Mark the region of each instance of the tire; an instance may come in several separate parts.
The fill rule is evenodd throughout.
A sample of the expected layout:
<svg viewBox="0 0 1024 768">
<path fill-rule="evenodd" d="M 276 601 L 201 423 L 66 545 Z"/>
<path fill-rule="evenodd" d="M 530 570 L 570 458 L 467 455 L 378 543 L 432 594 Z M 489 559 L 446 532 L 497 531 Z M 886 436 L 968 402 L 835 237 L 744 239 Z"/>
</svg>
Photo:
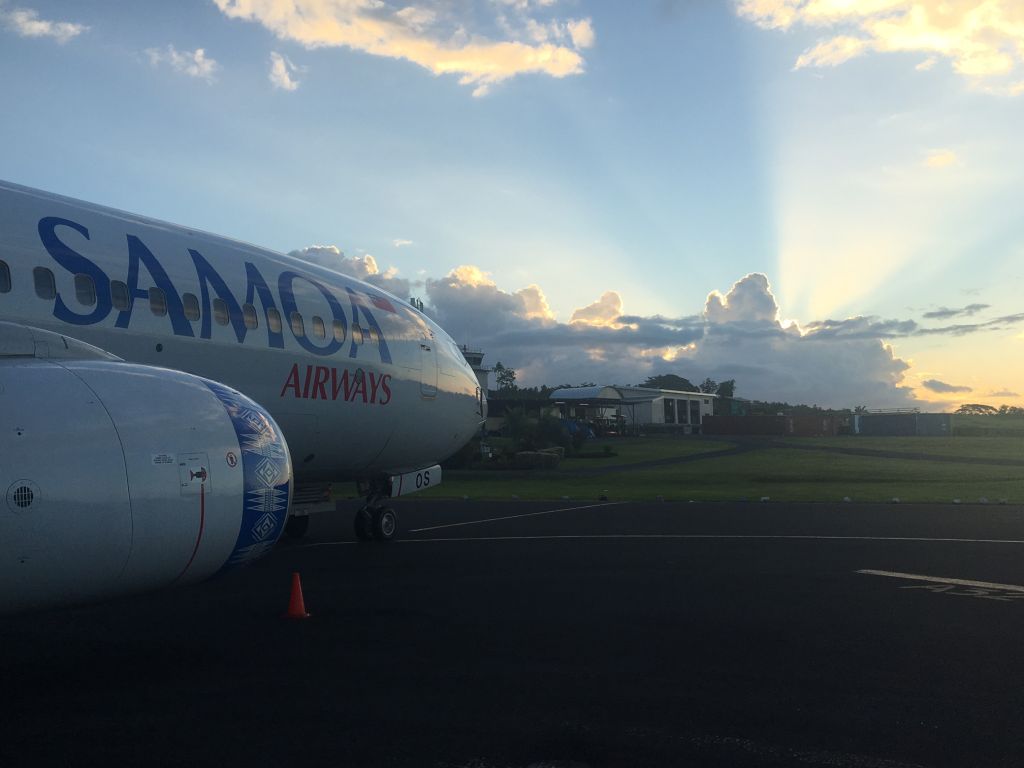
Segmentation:
<svg viewBox="0 0 1024 768">
<path fill-rule="evenodd" d="M 285 527 L 285 533 L 289 538 L 296 539 L 304 537 L 308 531 L 309 523 L 309 517 L 307 516 L 289 517 Z"/>
<path fill-rule="evenodd" d="M 374 538 L 372 526 L 373 519 L 368 509 L 365 506 L 356 513 L 353 523 L 354 533 L 358 541 L 370 541 Z"/>
<path fill-rule="evenodd" d="M 392 508 L 382 508 L 374 511 L 372 521 L 372 530 L 373 538 L 378 541 L 390 541 L 396 536 L 398 529 L 398 517 Z"/>
</svg>

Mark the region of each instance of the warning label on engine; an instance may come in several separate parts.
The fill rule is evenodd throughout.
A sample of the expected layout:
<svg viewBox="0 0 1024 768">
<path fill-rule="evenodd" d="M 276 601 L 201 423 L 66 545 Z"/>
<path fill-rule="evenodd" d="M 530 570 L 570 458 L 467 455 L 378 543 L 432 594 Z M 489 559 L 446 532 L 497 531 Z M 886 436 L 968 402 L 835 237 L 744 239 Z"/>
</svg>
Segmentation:
<svg viewBox="0 0 1024 768">
<path fill-rule="evenodd" d="M 211 490 L 209 463 L 206 453 L 178 454 L 178 463 L 181 495 L 199 495 L 201 486 L 205 486 L 207 491 Z"/>
<path fill-rule="evenodd" d="M 152 454 L 152 465 L 170 465 L 175 463 L 175 457 L 170 454 L 163 453 L 159 454 Z"/>
</svg>

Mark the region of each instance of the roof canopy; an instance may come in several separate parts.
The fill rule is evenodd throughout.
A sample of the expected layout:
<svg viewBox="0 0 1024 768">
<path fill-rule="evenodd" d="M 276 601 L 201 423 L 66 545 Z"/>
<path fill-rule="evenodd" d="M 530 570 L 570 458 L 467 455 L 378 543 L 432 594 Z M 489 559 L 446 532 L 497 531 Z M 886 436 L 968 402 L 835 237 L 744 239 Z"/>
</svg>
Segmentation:
<svg viewBox="0 0 1024 768">
<path fill-rule="evenodd" d="M 621 394 L 615 387 L 607 386 L 592 386 L 588 387 L 566 388 L 558 389 L 551 393 L 550 399 L 557 400 L 576 400 L 581 401 L 610 400 L 621 401 L 623 398 Z"/>
<path fill-rule="evenodd" d="M 685 396 L 690 399 L 716 397 L 718 395 L 696 392 L 688 392 L 638 387 L 608 386 L 590 386 L 588 387 L 564 388 L 556 390 L 550 394 L 550 399 L 558 401 L 584 401 L 591 404 L 598 405 L 602 404 L 609 405 L 648 402 L 664 396 Z"/>
</svg>

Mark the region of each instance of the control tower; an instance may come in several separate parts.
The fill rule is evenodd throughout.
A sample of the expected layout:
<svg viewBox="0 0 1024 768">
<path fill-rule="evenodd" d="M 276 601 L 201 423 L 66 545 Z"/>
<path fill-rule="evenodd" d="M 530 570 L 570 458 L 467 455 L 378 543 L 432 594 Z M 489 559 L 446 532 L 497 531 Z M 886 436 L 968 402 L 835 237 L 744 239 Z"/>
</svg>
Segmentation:
<svg viewBox="0 0 1024 768">
<path fill-rule="evenodd" d="M 471 367 L 476 375 L 481 389 L 485 394 L 489 388 L 489 374 L 492 370 L 484 366 L 482 362 L 484 355 L 483 351 L 469 349 L 466 345 L 461 345 L 460 350 L 464 357 Z"/>
</svg>

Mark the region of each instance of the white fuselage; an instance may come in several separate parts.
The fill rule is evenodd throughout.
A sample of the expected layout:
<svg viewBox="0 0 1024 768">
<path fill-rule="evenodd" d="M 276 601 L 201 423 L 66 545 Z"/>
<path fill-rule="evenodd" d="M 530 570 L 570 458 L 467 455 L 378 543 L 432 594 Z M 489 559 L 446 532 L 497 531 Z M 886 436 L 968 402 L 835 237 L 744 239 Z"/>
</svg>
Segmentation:
<svg viewBox="0 0 1024 768">
<path fill-rule="evenodd" d="M 464 445 L 483 420 L 485 405 L 476 377 L 451 338 L 430 319 L 404 301 L 366 283 L 304 261 L 212 235 L 6 183 L 0 181 L 0 319 L 74 336 L 132 362 L 181 370 L 227 384 L 264 406 L 282 428 L 291 449 L 296 480 L 342 480 L 411 470 L 441 461 Z"/>
</svg>

